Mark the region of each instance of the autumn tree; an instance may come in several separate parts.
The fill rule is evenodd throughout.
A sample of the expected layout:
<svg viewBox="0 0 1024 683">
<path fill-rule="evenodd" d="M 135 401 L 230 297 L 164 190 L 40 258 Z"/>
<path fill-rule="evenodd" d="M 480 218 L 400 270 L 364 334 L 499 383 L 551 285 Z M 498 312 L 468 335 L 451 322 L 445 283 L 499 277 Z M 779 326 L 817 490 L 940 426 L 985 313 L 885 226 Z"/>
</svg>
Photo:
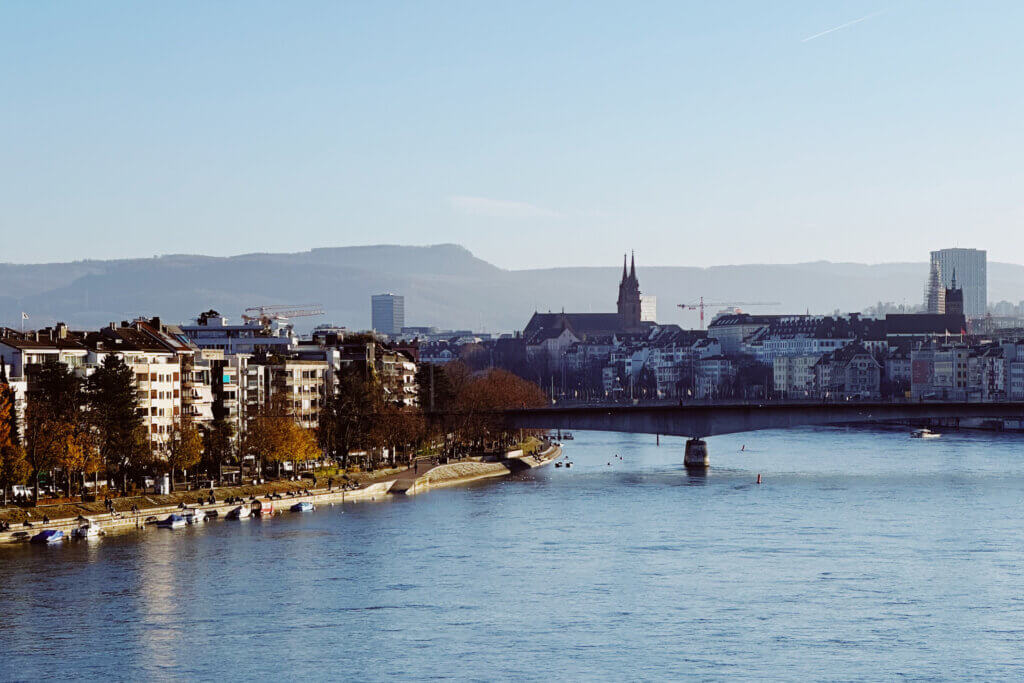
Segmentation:
<svg viewBox="0 0 1024 683">
<path fill-rule="evenodd" d="M 199 463 L 202 457 L 203 439 L 195 425 L 189 417 L 185 416 L 174 422 L 167 443 L 167 465 L 170 471 L 171 490 L 173 491 L 175 470 L 187 471 Z"/>
<path fill-rule="evenodd" d="M 90 420 L 96 432 L 99 453 L 106 465 L 108 473 L 121 475 L 123 486 L 126 487 L 128 474 L 131 469 L 137 470 L 150 456 L 149 438 L 137 407 L 137 390 L 133 371 L 120 356 L 109 353 L 88 380 L 86 390 Z M 145 439 L 140 438 L 145 433 Z"/>
<path fill-rule="evenodd" d="M 6 376 L 0 383 L 0 494 L 3 500 L 3 504 L 7 505 L 7 492 L 10 487 L 23 481 L 28 469 L 23 450 L 17 438 L 17 420 L 14 389 L 6 382 Z"/>
</svg>

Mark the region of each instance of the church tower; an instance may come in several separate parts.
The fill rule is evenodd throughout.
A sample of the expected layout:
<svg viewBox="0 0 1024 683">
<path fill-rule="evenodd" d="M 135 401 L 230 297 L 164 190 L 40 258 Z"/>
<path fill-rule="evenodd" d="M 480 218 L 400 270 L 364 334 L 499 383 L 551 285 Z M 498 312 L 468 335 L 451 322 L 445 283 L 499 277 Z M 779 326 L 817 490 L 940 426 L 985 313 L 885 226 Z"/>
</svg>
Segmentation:
<svg viewBox="0 0 1024 683">
<path fill-rule="evenodd" d="M 619 286 L 619 292 L 617 304 L 617 310 L 621 328 L 625 331 L 637 331 L 641 329 L 641 302 L 640 291 L 635 269 L 635 253 L 632 258 L 630 271 L 627 272 L 625 254 L 624 259 L 622 279 Z"/>
</svg>

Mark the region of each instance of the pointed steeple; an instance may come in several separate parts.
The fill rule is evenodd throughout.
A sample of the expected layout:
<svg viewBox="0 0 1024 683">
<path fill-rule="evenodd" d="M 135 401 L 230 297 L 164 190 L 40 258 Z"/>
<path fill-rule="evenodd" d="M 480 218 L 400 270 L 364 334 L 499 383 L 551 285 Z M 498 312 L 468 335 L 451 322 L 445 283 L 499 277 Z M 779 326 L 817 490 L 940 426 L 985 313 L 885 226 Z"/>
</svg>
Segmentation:
<svg viewBox="0 0 1024 683">
<path fill-rule="evenodd" d="M 952 274 L 951 287 L 951 289 L 956 290 L 957 288 L 956 271 L 954 267 Z"/>
<path fill-rule="evenodd" d="M 636 281 L 635 262 L 635 251 L 631 253 L 631 266 L 630 279 Z"/>
<path fill-rule="evenodd" d="M 624 252 L 623 263 L 622 282 L 625 282 L 627 279 L 627 270 L 626 255 Z"/>
</svg>

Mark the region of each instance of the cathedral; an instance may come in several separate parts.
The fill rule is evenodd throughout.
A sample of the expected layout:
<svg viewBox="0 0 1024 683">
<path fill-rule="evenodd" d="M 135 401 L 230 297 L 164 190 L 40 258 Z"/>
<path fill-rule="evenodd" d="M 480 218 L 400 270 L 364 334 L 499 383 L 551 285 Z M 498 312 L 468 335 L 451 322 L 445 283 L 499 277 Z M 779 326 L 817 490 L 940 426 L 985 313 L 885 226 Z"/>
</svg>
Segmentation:
<svg viewBox="0 0 1024 683">
<path fill-rule="evenodd" d="M 628 270 L 626 256 L 624 256 L 622 275 L 618 290 L 617 309 L 615 313 L 541 313 L 535 312 L 523 332 L 523 337 L 530 346 L 563 336 L 581 341 L 595 337 L 642 333 L 654 323 L 641 321 L 641 293 L 635 267 L 635 256 L 631 257 Z"/>
</svg>

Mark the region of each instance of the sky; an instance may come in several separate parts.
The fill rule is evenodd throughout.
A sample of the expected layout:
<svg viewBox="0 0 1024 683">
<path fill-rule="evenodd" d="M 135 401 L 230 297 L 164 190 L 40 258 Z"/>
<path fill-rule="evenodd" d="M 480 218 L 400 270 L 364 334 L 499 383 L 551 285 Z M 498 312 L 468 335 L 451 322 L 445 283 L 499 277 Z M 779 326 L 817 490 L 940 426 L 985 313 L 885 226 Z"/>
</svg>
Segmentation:
<svg viewBox="0 0 1024 683">
<path fill-rule="evenodd" d="M 39 262 L 184 253 L 219 255 L 362 244 L 462 244 L 482 258 L 505 268 L 616 264 L 629 248 L 644 265 L 713 265 L 748 263 L 924 261 L 930 249 L 957 246 L 988 248 L 990 260 L 1024 263 L 1024 116 L 1023 3 L 930 1 L 514 2 L 141 2 L 65 3 L 11 0 L 0 9 L 0 262 Z"/>
</svg>

